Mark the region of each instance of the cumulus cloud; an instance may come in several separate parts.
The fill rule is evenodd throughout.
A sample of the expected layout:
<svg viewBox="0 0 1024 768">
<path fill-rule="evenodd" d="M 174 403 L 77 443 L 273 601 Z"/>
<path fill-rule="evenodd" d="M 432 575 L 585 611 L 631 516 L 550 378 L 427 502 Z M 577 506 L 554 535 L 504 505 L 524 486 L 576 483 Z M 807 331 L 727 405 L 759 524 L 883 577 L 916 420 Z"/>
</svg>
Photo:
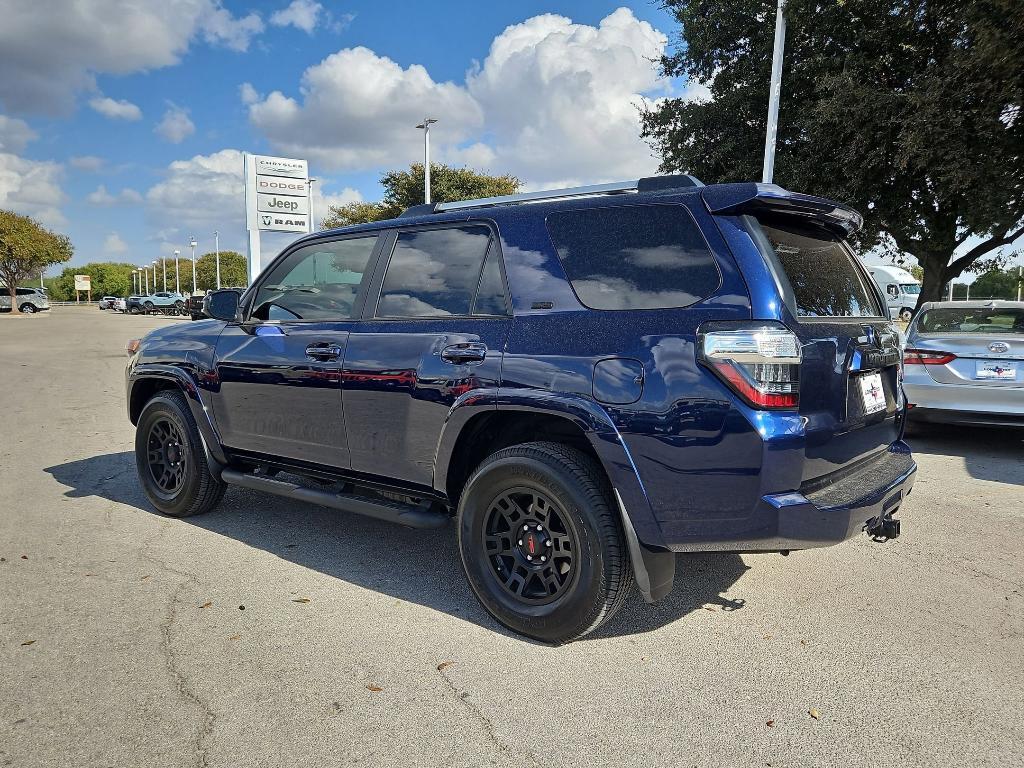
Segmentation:
<svg viewBox="0 0 1024 768">
<path fill-rule="evenodd" d="M 131 188 L 124 188 L 116 194 L 110 194 L 104 185 L 99 185 L 96 189 L 86 197 L 87 202 L 93 205 L 107 207 L 118 205 L 124 205 L 137 204 L 143 201 L 142 195 L 137 191 Z"/>
<path fill-rule="evenodd" d="M 424 67 L 416 64 L 404 69 L 398 64 L 363 47 L 338 51 L 305 71 L 301 80 L 301 102 L 277 90 L 248 106 L 251 123 L 264 133 L 278 150 L 310 159 L 330 169 L 360 169 L 407 164 L 421 156 L 422 144 L 414 128 L 428 113 L 444 117 L 444 137 L 451 143 L 461 142 L 482 126 L 483 118 L 480 108 L 464 87 L 449 82 L 435 83 Z"/>
<path fill-rule="evenodd" d="M 436 158 L 496 172 L 512 172 L 533 187 L 555 183 L 582 183 L 634 177 L 655 172 L 657 161 L 640 137 L 639 106 L 668 91 L 669 84 L 659 77 L 656 61 L 666 48 L 666 36 L 622 7 L 594 26 L 578 24 L 563 16 L 544 14 L 507 28 L 493 40 L 486 59 L 469 72 L 464 83 L 436 83 L 422 66 L 403 67 L 365 48 L 343 49 L 304 71 L 295 97 L 277 90 L 261 98 L 254 86 L 243 87 L 242 100 L 248 105 L 250 121 L 279 150 L 336 169 L 360 170 L 399 166 L 421 158 L 422 143 L 412 129 L 427 113 L 442 120 L 431 132 Z"/>
<path fill-rule="evenodd" d="M 0 38 L 0 101 L 7 109 L 20 112 L 59 113 L 71 110 L 76 92 L 96 90 L 96 74 L 120 75 L 175 65 L 195 39 L 241 51 L 247 50 L 252 37 L 263 30 L 263 22 L 256 12 L 237 17 L 223 7 L 220 0 L 160 0 L 156 2 L 135 2 L 131 0 L 92 0 L 71 3 L 66 0 L 36 0 L 30 3 L 5 3 Z"/>
<path fill-rule="evenodd" d="M 69 161 L 71 166 L 79 170 L 91 172 L 97 172 L 103 168 L 105 164 L 104 159 L 96 156 L 87 155 L 83 156 L 72 156 Z"/>
<path fill-rule="evenodd" d="M 210 155 L 197 155 L 187 160 L 174 161 L 169 165 L 164 179 L 152 187 L 145 196 L 149 206 L 166 219 L 185 227 L 205 225 L 210 222 L 224 221 L 244 225 L 243 180 L 243 155 L 238 149 L 225 149 Z"/>
<path fill-rule="evenodd" d="M 262 97 L 251 83 L 245 82 L 239 86 L 239 95 L 243 104 L 248 105 L 253 104 L 261 100 Z"/>
<path fill-rule="evenodd" d="M 132 121 L 136 121 L 142 119 L 142 113 L 140 108 L 136 105 L 126 100 L 118 100 L 108 97 L 94 97 L 89 102 L 89 106 L 95 111 L 111 119 L 118 119 Z"/>
<path fill-rule="evenodd" d="M 0 207 L 35 217 L 47 226 L 58 227 L 66 223 L 60 209 L 64 196 L 61 186 L 63 168 L 59 163 L 48 161 L 36 161 L 25 159 L 13 154 L 0 152 Z"/>
<path fill-rule="evenodd" d="M 38 136 L 25 121 L 0 114 L 0 152 L 18 153 L 24 150 L 28 143 L 34 140 Z"/>
<path fill-rule="evenodd" d="M 186 110 L 172 103 L 155 129 L 156 133 L 167 141 L 176 145 L 195 132 L 195 127 Z"/>
<path fill-rule="evenodd" d="M 111 232 L 106 237 L 102 247 L 105 254 L 115 255 L 116 254 L 122 254 L 128 251 L 128 246 L 117 232 Z"/>
<path fill-rule="evenodd" d="M 270 18 L 270 24 L 277 26 L 293 26 L 307 33 L 312 34 L 324 9 L 320 3 L 313 0 L 294 0 L 288 6 L 272 14 Z"/>
</svg>

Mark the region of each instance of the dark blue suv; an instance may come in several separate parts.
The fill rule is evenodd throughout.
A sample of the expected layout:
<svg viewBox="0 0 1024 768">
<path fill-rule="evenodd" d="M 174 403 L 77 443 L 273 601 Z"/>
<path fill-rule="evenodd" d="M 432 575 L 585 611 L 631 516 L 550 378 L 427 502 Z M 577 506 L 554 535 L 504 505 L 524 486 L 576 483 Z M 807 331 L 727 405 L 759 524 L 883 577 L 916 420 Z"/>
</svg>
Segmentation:
<svg viewBox="0 0 1024 768">
<path fill-rule="evenodd" d="M 533 638 L 562 643 L 591 632 L 616 612 L 635 582 L 649 603 L 667 594 L 673 582 L 676 551 L 783 552 L 838 543 L 862 531 L 880 540 L 899 535 L 895 513 L 911 489 L 916 467 L 902 436 L 905 413 L 898 342 L 882 296 L 844 238 L 861 226 L 858 213 L 834 202 L 755 183 L 704 186 L 690 176 L 668 176 L 618 184 L 414 207 L 397 219 L 323 232 L 300 239 L 279 255 L 244 293 L 217 291 L 206 297 L 207 320 L 155 330 L 139 343 L 127 367 L 128 411 L 135 426 L 138 474 L 151 503 L 170 516 L 205 512 L 219 501 L 227 485 L 238 485 L 422 528 L 443 526 L 454 516 L 464 570 L 476 595 L 498 621 Z"/>
</svg>

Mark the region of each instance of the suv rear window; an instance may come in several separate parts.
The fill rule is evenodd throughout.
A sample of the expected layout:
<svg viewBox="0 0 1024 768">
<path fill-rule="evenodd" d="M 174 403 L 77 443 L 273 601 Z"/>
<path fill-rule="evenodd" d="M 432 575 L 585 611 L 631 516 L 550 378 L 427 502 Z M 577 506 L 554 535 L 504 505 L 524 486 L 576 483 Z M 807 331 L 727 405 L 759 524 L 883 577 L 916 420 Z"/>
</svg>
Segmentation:
<svg viewBox="0 0 1024 768">
<path fill-rule="evenodd" d="M 795 298 L 797 316 L 807 317 L 878 317 L 884 315 L 874 293 L 855 262 L 856 257 L 850 248 L 839 238 L 822 228 L 808 227 L 801 223 L 778 220 L 761 220 L 760 225 L 792 287 Z"/>
<path fill-rule="evenodd" d="M 565 211 L 550 214 L 546 221 L 549 234 L 568 278 L 580 301 L 588 308 L 602 310 L 655 309 L 689 306 L 711 295 L 720 287 L 721 279 L 717 264 L 689 211 L 681 205 L 630 205 Z"/>
</svg>

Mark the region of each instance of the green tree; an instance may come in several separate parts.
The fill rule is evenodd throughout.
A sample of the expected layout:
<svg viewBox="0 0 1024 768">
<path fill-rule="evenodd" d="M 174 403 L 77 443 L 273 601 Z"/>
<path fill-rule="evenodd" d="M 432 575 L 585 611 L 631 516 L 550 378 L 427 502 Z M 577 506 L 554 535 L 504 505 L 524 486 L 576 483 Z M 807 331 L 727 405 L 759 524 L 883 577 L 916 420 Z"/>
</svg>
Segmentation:
<svg viewBox="0 0 1024 768">
<path fill-rule="evenodd" d="M 220 255 L 221 287 L 243 287 L 248 285 L 247 274 L 247 262 L 245 256 L 235 251 L 227 250 L 221 250 Z M 216 275 L 216 252 L 209 252 L 198 257 L 196 263 L 197 285 L 200 291 L 211 290 L 217 288 Z"/>
<path fill-rule="evenodd" d="M 9 292 L 12 310 L 17 307 L 16 292 L 19 283 L 30 278 L 36 278 L 46 267 L 67 261 L 73 256 L 73 247 L 67 235 L 53 233 L 31 218 L 10 211 L 0 210 L 0 279 Z"/>
<path fill-rule="evenodd" d="M 134 291 L 132 273 L 137 266 L 126 262 L 95 262 L 82 265 L 68 267 L 63 270 L 60 275 L 45 281 L 54 300 L 74 300 L 76 296 L 74 288 L 74 275 L 79 274 L 88 274 L 91 278 L 91 292 L 94 299 L 106 295 L 125 297 Z"/>
<path fill-rule="evenodd" d="M 1003 270 L 991 270 L 978 277 L 971 286 L 971 296 L 977 298 L 1016 299 L 1019 282 L 1018 268 L 1014 267 Z"/>
<path fill-rule="evenodd" d="M 413 164 L 409 170 L 391 171 L 384 174 L 380 180 L 385 191 L 384 200 L 374 203 L 359 202 L 330 207 L 328 215 L 322 221 L 321 228 L 326 229 L 393 218 L 401 214 L 406 208 L 422 203 L 424 198 L 425 181 L 423 164 Z M 520 181 L 511 175 L 493 176 L 466 168 L 455 168 L 442 164 L 431 163 L 431 197 L 433 202 L 447 202 L 513 194 L 519 189 Z"/>
<path fill-rule="evenodd" d="M 895 257 L 912 254 L 925 270 L 920 301 L 937 300 L 943 286 L 983 257 L 996 254 L 1024 231 L 1024 58 L 1024 17 L 1019 0 L 850 0 L 822 3 L 815 0 L 789 0 L 786 7 L 787 33 L 774 181 L 791 189 L 827 196 L 853 205 L 866 217 L 861 244 L 883 246 Z M 776 0 L 663 0 L 681 25 L 680 47 L 661 61 L 665 75 L 690 79 L 710 89 L 707 100 L 668 99 L 643 114 L 643 134 L 661 154 L 663 171 L 691 171 L 708 183 L 760 179 Z M 969 250 L 953 259 L 954 250 L 966 244 Z"/>
</svg>

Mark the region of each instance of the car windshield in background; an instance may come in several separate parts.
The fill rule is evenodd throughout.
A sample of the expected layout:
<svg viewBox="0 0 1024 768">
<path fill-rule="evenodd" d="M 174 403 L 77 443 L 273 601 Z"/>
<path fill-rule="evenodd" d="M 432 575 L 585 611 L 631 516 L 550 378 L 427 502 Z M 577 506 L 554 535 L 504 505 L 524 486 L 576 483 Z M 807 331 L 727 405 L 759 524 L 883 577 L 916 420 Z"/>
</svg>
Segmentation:
<svg viewBox="0 0 1024 768">
<path fill-rule="evenodd" d="M 797 315 L 804 317 L 877 317 L 883 314 L 875 299 L 874 294 L 855 263 L 856 257 L 840 239 L 823 229 L 806 227 L 799 224 L 776 220 L 766 221 L 760 223 L 795 294 Z"/>
<path fill-rule="evenodd" d="M 1012 333 L 1024 335 L 1024 308 L 959 308 L 950 307 L 929 309 L 922 314 L 918 322 L 917 329 L 919 333 L 945 334 Z"/>
<path fill-rule="evenodd" d="M 919 295 L 921 292 L 921 285 L 916 283 L 912 283 L 910 284 L 900 284 L 900 287 L 903 293 L 911 295 Z"/>
</svg>

